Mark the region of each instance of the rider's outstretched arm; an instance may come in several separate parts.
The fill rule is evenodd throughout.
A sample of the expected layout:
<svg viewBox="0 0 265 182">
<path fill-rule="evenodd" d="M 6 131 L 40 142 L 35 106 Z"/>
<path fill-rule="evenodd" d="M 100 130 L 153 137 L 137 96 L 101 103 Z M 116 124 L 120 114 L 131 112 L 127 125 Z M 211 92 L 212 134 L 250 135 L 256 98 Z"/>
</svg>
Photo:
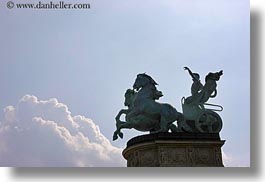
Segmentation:
<svg viewBox="0 0 265 182">
<path fill-rule="evenodd" d="M 193 79 L 197 80 L 197 81 L 199 80 L 195 77 L 194 76 L 192 72 L 188 67 L 184 67 L 184 70 L 187 70 L 192 78 Z"/>
</svg>

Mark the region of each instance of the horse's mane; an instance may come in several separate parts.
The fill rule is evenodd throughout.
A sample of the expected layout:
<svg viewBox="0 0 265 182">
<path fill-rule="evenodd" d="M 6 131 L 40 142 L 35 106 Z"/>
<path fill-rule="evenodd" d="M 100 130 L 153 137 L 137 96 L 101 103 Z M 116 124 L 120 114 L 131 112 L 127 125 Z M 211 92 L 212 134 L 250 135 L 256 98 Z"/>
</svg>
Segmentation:
<svg viewBox="0 0 265 182">
<path fill-rule="evenodd" d="M 150 82 L 150 83 L 154 85 L 158 85 L 153 78 L 145 73 L 141 73 L 143 74 L 137 74 L 140 76 L 146 77 Z"/>
</svg>

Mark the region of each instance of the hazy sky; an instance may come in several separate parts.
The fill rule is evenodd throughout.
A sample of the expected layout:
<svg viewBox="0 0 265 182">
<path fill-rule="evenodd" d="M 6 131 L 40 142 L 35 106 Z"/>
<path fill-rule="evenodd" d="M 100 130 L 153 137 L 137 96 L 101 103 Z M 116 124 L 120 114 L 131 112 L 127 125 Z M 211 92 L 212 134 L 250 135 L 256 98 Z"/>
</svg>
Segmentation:
<svg viewBox="0 0 265 182">
<path fill-rule="evenodd" d="M 218 84 L 218 98 L 210 99 L 209 103 L 222 105 L 225 109 L 220 114 L 223 120 L 223 128 L 220 134 L 222 139 L 226 140 L 223 150 L 225 157 L 225 164 L 229 166 L 250 166 L 250 102 L 249 17 L 249 0 L 154 0 L 112 0 L 108 1 L 98 0 L 77 0 L 82 3 L 91 3 L 91 10 L 49 10 L 7 9 L 5 2 L 0 2 L 0 110 L 0 120 L 3 127 L 10 113 L 24 107 L 22 99 L 25 95 L 34 95 L 40 100 L 47 100 L 54 98 L 68 107 L 65 111 L 70 118 L 81 115 L 91 119 L 99 128 L 103 136 L 110 140 L 112 147 L 116 149 L 125 147 L 128 139 L 141 133 L 134 130 L 124 130 L 124 139 L 112 142 L 112 135 L 115 128 L 115 116 L 123 107 L 125 89 L 131 88 L 137 74 L 145 72 L 153 77 L 159 85 L 158 89 L 162 91 L 164 95 L 159 101 L 169 103 L 181 111 L 180 98 L 190 94 L 191 79 L 182 67 L 187 66 L 196 72 L 200 73 L 203 84 L 205 75 L 209 72 L 224 70 L 224 74 Z M 20 122 L 37 117 L 44 111 L 36 111 L 27 107 L 23 112 L 31 112 L 31 118 L 15 114 L 16 122 Z M 51 126 L 59 123 L 54 117 L 52 125 L 49 118 L 50 114 L 42 114 L 44 121 L 39 123 L 47 123 Z M 32 108 L 40 101 L 34 100 Z M 0 137 L 0 146 L 3 141 Z M 10 104 L 9 110 L 5 109 Z M 77 2 L 73 0 L 68 2 Z"/>
</svg>

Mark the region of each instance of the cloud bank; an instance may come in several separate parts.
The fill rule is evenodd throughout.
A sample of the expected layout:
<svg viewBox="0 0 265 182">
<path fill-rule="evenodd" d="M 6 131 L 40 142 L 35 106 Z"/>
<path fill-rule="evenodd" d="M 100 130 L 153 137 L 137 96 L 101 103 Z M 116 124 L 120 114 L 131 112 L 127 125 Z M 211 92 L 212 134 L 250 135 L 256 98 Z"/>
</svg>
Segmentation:
<svg viewBox="0 0 265 182">
<path fill-rule="evenodd" d="M 80 115 L 72 116 L 66 105 L 58 102 L 55 98 L 44 101 L 38 100 L 37 97 L 30 95 L 26 95 L 19 101 L 17 106 L 7 106 L 4 110 L 4 118 L 0 124 L 0 166 L 15 166 L 13 167 L 27 166 L 36 167 L 34 166 L 45 167 L 83 167 L 88 166 L 92 167 L 125 166 L 125 161 L 122 157 L 121 152 L 122 150 L 111 145 L 110 141 L 100 132 L 99 128 L 92 120 Z"/>
</svg>

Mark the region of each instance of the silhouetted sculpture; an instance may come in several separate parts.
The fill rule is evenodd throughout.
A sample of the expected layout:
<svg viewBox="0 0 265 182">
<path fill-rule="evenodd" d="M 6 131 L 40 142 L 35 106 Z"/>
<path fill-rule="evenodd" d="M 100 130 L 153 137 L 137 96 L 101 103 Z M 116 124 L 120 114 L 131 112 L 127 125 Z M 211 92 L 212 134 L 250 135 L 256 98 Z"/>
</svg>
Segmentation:
<svg viewBox="0 0 265 182">
<path fill-rule="evenodd" d="M 129 89 L 125 92 L 125 105 L 129 107 L 125 111 L 124 109 L 120 111 L 116 117 L 116 125 L 117 129 L 114 133 L 113 140 L 116 140 L 119 136 L 123 139 L 123 135 L 120 130 L 123 128 L 129 128 L 129 129 L 133 128 L 140 131 L 149 131 L 152 133 L 163 132 L 167 132 L 170 128 L 172 132 L 177 132 L 177 127 L 172 123 L 178 120 L 182 120 L 183 118 L 182 114 L 177 111 L 174 107 L 168 104 L 164 104 L 156 102 L 159 98 L 163 96 L 162 92 L 157 90 L 156 85 L 158 84 L 148 75 L 144 73 L 142 74 L 138 74 L 133 87 L 136 91 Z M 125 118 L 126 122 L 119 121 L 122 114 L 126 114 Z"/>
<path fill-rule="evenodd" d="M 200 81 L 200 75 L 197 73 L 193 73 L 188 67 L 184 67 L 184 70 L 187 70 L 192 78 L 193 79 L 193 83 L 191 87 L 191 92 L 192 96 L 196 96 L 201 90 L 203 86 Z"/>
<path fill-rule="evenodd" d="M 193 80 L 193 83 L 191 89 L 191 96 L 186 98 L 182 97 L 182 104 L 183 114 L 179 112 L 171 105 L 157 102 L 158 99 L 163 96 L 161 91 L 157 90 L 156 85 L 158 85 L 151 76 L 144 73 L 138 75 L 133 85 L 133 89 L 128 89 L 125 94 L 125 101 L 124 103 L 129 109 L 121 109 L 116 118 L 116 126 L 117 128 L 113 136 L 113 140 L 119 139 L 117 137 L 123 138 L 123 134 L 120 129 L 126 128 L 130 129 L 133 128 L 140 131 L 150 131 L 150 133 L 167 132 L 171 129 L 171 132 L 191 132 L 214 133 L 220 132 L 222 125 L 222 121 L 219 115 L 215 111 L 222 111 L 222 106 L 205 103 L 211 98 L 216 97 L 217 93 L 217 82 L 223 73 L 222 71 L 214 73 L 210 73 L 206 76 L 204 85 L 201 84 L 199 74 L 197 73 L 193 73 L 187 66 L 183 69 L 188 71 Z M 221 109 L 206 109 L 204 105 L 209 105 L 218 107 Z M 120 121 L 121 114 L 125 114 L 125 121 Z M 173 122 L 177 121 L 178 128 Z"/>
<path fill-rule="evenodd" d="M 213 73 L 210 72 L 205 78 L 205 83 L 202 87 L 200 86 L 195 86 L 198 91 L 192 90 L 192 96 L 186 98 L 182 97 L 182 105 L 184 118 L 183 122 L 179 123 L 178 128 L 183 131 L 190 132 L 219 133 L 222 127 L 222 121 L 219 115 L 215 111 L 221 111 L 223 110 L 222 106 L 211 104 L 205 103 L 210 99 L 208 98 L 213 98 L 217 96 L 217 82 L 220 78 L 223 73 L 222 69 L 221 71 Z M 218 109 L 206 109 L 204 105 L 208 105 L 218 107 Z M 194 121 L 195 127 L 190 127 L 187 122 L 190 121 Z M 194 84 L 198 85 L 199 79 L 195 78 Z M 194 75 L 188 67 L 184 67 L 184 69 L 189 71 L 190 73 Z M 195 87 L 192 84 L 192 89 Z"/>
</svg>

